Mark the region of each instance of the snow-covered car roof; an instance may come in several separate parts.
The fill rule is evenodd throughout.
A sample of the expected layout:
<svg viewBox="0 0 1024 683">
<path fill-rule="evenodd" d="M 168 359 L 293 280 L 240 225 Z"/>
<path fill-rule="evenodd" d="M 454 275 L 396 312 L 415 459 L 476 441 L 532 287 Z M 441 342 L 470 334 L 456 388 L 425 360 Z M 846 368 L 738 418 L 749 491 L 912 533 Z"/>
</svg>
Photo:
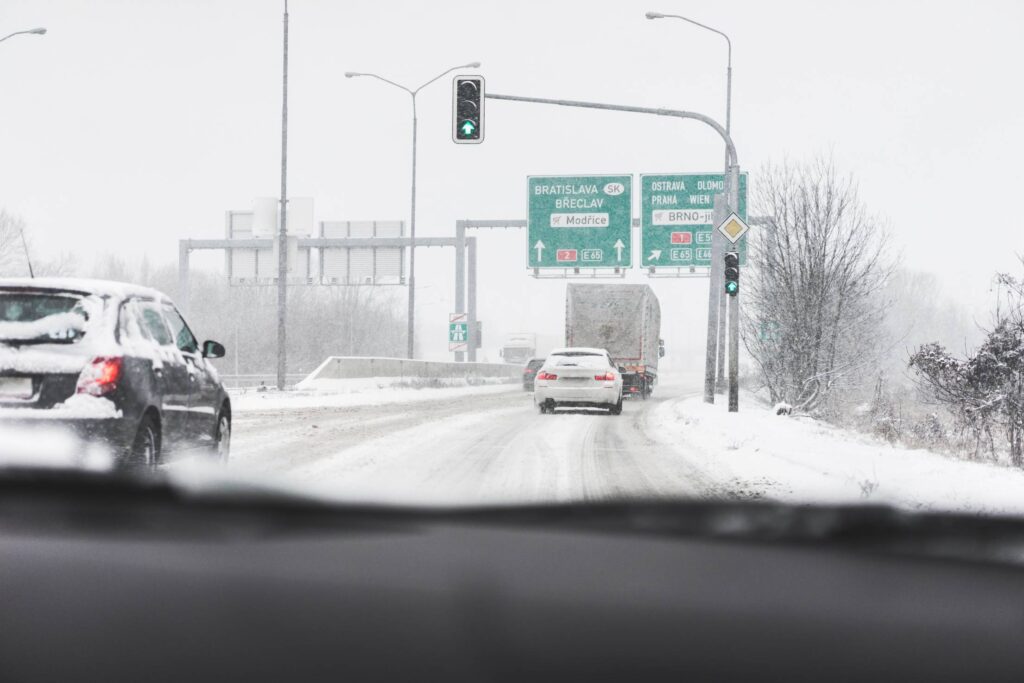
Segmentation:
<svg viewBox="0 0 1024 683">
<path fill-rule="evenodd" d="M 124 299 L 132 296 L 165 300 L 171 300 L 166 295 L 155 289 L 132 284 L 114 281 L 97 279 L 59 277 L 34 278 L 18 277 L 20 278 L 0 278 L 0 288 L 27 288 L 39 290 L 59 290 L 79 292 L 120 299 Z"/>
<path fill-rule="evenodd" d="M 550 352 L 549 356 L 556 355 L 582 354 L 603 355 L 608 355 L 608 353 L 605 349 L 586 347 L 567 347 L 556 349 Z"/>
</svg>

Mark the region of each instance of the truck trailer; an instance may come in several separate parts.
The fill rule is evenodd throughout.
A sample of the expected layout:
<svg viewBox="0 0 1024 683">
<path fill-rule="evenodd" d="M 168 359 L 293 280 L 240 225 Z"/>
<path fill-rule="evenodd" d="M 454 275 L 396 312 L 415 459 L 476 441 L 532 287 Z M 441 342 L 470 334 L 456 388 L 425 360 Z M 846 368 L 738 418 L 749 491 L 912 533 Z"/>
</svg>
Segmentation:
<svg viewBox="0 0 1024 683">
<path fill-rule="evenodd" d="M 656 296 L 649 285 L 610 284 L 583 284 L 569 283 L 567 287 L 565 337 L 566 345 L 570 347 L 593 347 L 606 349 L 623 376 L 623 395 L 645 399 L 650 396 L 657 379 L 659 357 L 664 356 L 664 347 L 660 337 L 660 307 Z"/>
</svg>

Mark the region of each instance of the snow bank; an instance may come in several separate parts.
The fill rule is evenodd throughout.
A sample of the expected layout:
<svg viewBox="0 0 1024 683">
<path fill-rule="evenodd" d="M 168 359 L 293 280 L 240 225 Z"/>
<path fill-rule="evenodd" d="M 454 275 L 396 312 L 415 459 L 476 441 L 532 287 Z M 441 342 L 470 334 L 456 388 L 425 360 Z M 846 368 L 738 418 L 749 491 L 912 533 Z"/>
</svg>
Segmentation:
<svg viewBox="0 0 1024 683">
<path fill-rule="evenodd" d="M 111 469 L 114 463 L 114 457 L 110 450 L 101 444 L 92 442 L 88 443 L 82 441 L 71 432 L 48 425 L 44 428 L 35 428 L 24 426 L 14 426 L 0 422 L 0 467 L 27 467 L 82 468 L 90 470 L 103 471 Z"/>
<path fill-rule="evenodd" d="M 728 413 L 724 401 L 710 406 L 697 397 L 667 401 L 654 409 L 648 423 L 648 432 L 684 451 L 693 464 L 724 490 L 741 497 L 777 499 L 792 502 L 848 503 L 865 502 L 890 504 L 905 508 L 962 511 L 992 514 L 1024 514 L 1024 471 L 983 463 L 963 461 L 924 450 L 902 448 L 808 418 L 776 415 L 773 409 L 757 404 L 752 397 L 742 396 L 740 413 Z"/>
<path fill-rule="evenodd" d="M 327 380 L 318 380 L 324 391 L 303 391 L 297 390 L 281 392 L 274 390 L 262 392 L 251 390 L 231 390 L 232 409 L 236 412 L 289 409 L 304 409 L 322 407 L 343 407 L 397 403 L 413 403 L 423 401 L 441 401 L 468 395 L 513 392 L 522 392 L 521 385 L 504 383 L 473 386 L 466 385 L 438 388 L 414 388 L 391 386 L 400 379 L 387 377 L 340 380 L 331 380 L 329 384 L 322 384 Z"/>
</svg>

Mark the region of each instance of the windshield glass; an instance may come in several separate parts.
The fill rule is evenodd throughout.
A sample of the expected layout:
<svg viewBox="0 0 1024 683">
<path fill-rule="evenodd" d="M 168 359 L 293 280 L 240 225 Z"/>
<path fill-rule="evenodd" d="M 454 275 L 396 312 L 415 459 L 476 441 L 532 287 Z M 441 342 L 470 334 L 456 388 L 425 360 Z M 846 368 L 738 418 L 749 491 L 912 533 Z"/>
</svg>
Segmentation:
<svg viewBox="0 0 1024 683">
<path fill-rule="evenodd" d="M 652 500 L 896 506 L 900 510 L 1024 516 L 1024 235 L 1015 211 L 1024 152 L 1024 2 L 989 0 L 967 5 L 788 0 L 701 3 L 565 0 L 477 3 L 401 0 L 41 1 L 5 3 L 0 23 L 0 477 L 8 461 L 95 466 L 106 452 L 111 472 L 186 478 L 203 469 L 217 482 L 251 482 L 330 500 L 450 506 Z"/>
</svg>

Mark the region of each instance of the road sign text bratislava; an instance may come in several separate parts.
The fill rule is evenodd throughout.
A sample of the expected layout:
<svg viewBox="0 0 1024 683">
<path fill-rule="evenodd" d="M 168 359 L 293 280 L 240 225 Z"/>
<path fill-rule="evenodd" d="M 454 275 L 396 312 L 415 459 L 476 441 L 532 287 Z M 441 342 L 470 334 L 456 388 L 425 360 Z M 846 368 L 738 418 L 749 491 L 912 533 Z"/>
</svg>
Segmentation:
<svg viewBox="0 0 1024 683">
<path fill-rule="evenodd" d="M 532 176 L 528 178 L 528 267 L 533 268 L 630 268 L 632 259 L 631 238 L 632 175 L 608 176 Z"/>
</svg>

